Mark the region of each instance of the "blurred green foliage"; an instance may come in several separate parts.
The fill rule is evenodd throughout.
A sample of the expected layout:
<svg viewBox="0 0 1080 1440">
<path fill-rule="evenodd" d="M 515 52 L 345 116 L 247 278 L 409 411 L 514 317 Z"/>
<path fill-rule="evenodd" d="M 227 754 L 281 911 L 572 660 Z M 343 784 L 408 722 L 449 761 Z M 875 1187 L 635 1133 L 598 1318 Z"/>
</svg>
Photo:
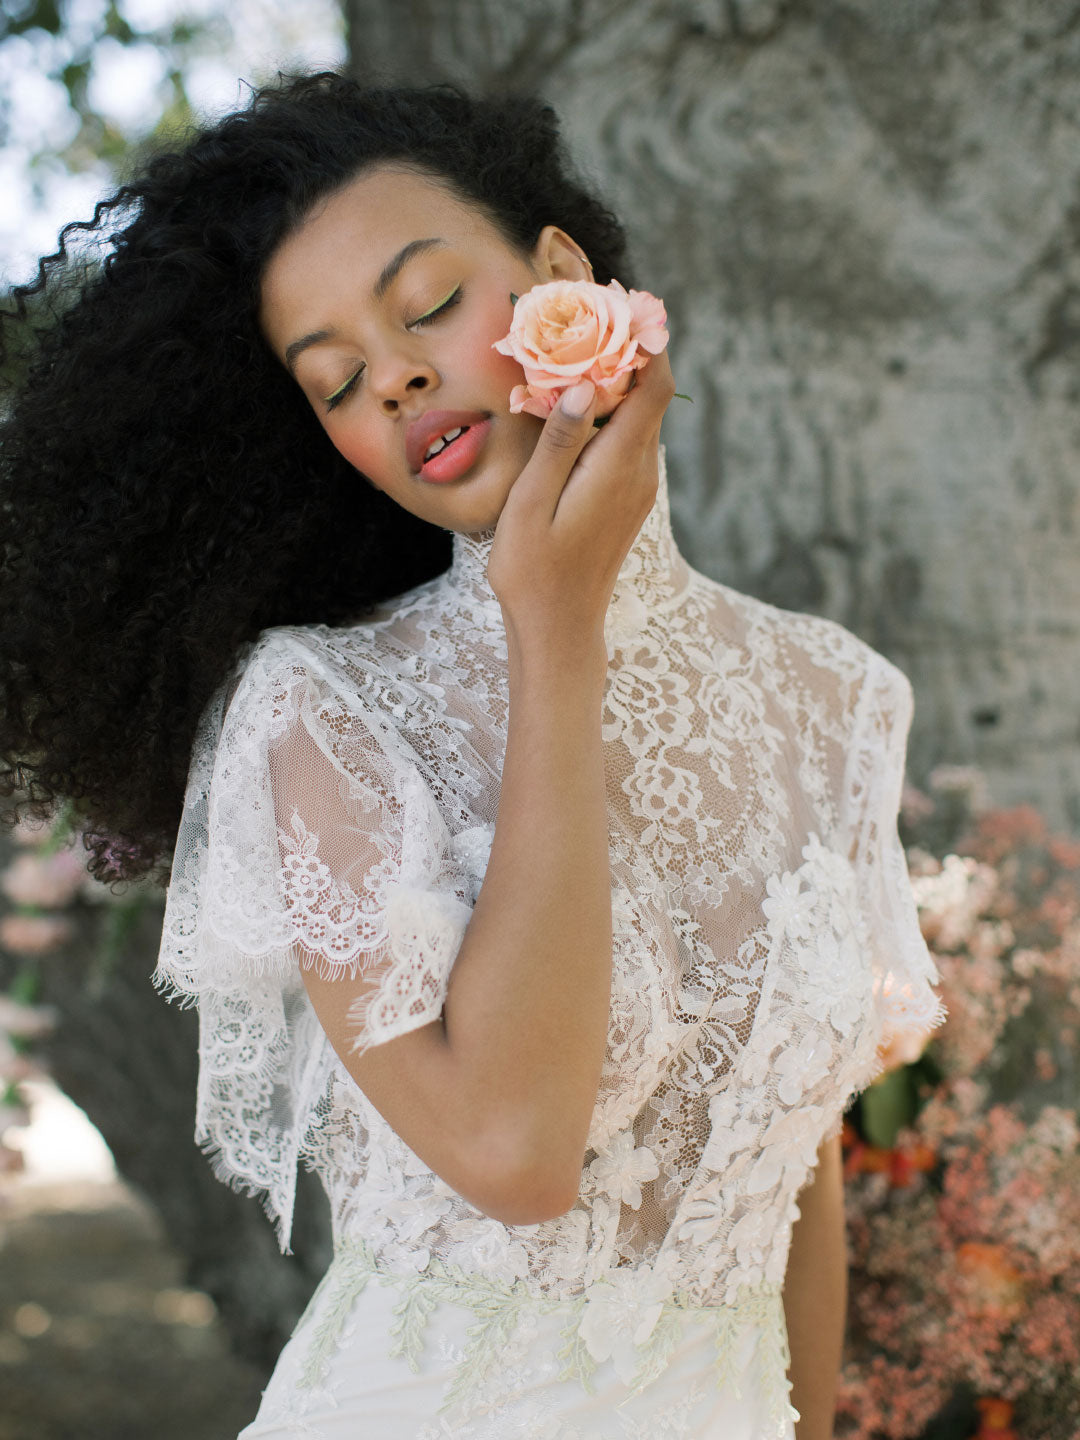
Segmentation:
<svg viewBox="0 0 1080 1440">
<path fill-rule="evenodd" d="M 194 57 L 227 44 L 231 34 L 223 11 L 206 18 L 191 17 L 178 6 L 178 14 L 155 28 L 137 28 L 125 16 L 117 0 L 102 0 L 96 12 L 83 0 L 0 0 L 0 47 L 17 40 L 31 47 L 28 53 L 45 77 L 62 86 L 78 126 L 72 138 L 59 149 L 32 146 L 28 164 L 33 168 L 59 161 L 68 172 L 77 173 L 105 164 L 116 174 L 138 144 L 180 132 L 194 119 L 185 84 L 185 73 Z M 124 46 L 153 45 L 164 61 L 165 83 L 159 89 L 156 107 L 133 134 L 106 118 L 93 106 L 91 82 L 98 48 L 105 41 Z M 10 106 L 0 95 L 0 144 L 7 141 L 11 118 Z"/>
</svg>

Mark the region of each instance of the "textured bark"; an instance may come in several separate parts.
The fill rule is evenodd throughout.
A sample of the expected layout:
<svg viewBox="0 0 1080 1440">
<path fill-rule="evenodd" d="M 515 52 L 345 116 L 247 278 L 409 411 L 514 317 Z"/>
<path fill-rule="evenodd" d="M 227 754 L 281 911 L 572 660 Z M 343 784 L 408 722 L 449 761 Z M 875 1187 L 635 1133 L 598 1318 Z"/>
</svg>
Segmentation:
<svg viewBox="0 0 1080 1440">
<path fill-rule="evenodd" d="M 110 907 L 78 904 L 70 912 L 79 930 L 75 941 L 59 950 L 21 962 L 0 951 L 0 993 L 9 987 L 17 971 L 28 965 L 38 977 L 35 1000 L 56 1011 L 56 1029 L 33 1049 L 60 1087 L 85 1111 L 109 1145 L 121 1176 L 148 1199 L 160 1215 L 169 1238 L 187 1260 L 186 1283 L 213 1296 L 238 1353 L 268 1372 L 331 1257 L 328 1205 L 319 1180 L 301 1169 L 291 1257 L 281 1256 L 273 1229 L 258 1202 L 221 1184 L 193 1140 L 198 1057 L 198 1024 L 195 1010 L 182 1010 L 159 997 L 149 981 L 160 943 L 161 906 L 145 906 L 118 947 L 115 960 L 104 967 L 97 958 Z"/>
<path fill-rule="evenodd" d="M 1037 803 L 1056 826 L 1080 829 L 1080 578 L 1077 497 L 1080 474 L 1080 4 L 965 0 L 513 0 L 431 0 L 399 7 L 384 0 L 345 0 L 354 74 L 367 79 L 535 90 L 557 107 L 572 150 L 630 228 L 639 283 L 668 302 L 676 380 L 696 403 L 674 402 L 665 423 L 675 535 L 688 559 L 705 574 L 779 605 L 833 616 L 892 658 L 912 677 L 917 696 L 908 777 L 921 784 L 937 762 L 980 765 L 994 804 Z"/>
</svg>

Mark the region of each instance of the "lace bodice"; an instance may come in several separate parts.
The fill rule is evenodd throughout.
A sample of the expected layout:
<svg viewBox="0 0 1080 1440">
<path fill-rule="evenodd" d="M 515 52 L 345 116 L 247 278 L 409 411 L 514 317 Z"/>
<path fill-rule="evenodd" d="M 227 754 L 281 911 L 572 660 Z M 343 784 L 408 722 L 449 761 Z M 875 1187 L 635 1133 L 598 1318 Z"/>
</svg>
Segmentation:
<svg viewBox="0 0 1080 1440">
<path fill-rule="evenodd" d="M 303 964 L 361 981 L 353 1017 L 358 1048 L 379 1044 L 436 1019 L 484 874 L 496 822 L 509 701 L 502 611 L 485 577 L 493 531 L 455 536 L 452 568 L 351 627 L 283 626 L 263 631 L 207 706 L 196 738 L 154 981 L 171 996 L 199 1003 L 202 1033 L 196 1132 L 222 1179 L 260 1193 L 287 1249 L 298 1159 L 319 1171 L 331 1200 L 335 1240 L 401 1277 L 457 1271 L 578 1307 L 582 1341 L 594 1359 L 614 1355 L 631 1332 L 636 1353 L 669 1304 L 735 1306 L 782 1284 L 797 1195 L 852 1095 L 873 1079 L 885 1032 L 937 1024 L 942 1015 L 895 825 L 913 695 L 904 673 L 834 621 L 778 609 L 713 581 L 686 564 L 672 538 L 662 450 L 660 493 L 622 568 L 606 622 L 609 662 L 602 714 L 612 878 L 613 972 L 607 1049 L 575 1207 L 545 1224 L 506 1226 L 478 1211 L 423 1165 L 365 1098 L 323 1035 L 299 976 Z"/>
</svg>

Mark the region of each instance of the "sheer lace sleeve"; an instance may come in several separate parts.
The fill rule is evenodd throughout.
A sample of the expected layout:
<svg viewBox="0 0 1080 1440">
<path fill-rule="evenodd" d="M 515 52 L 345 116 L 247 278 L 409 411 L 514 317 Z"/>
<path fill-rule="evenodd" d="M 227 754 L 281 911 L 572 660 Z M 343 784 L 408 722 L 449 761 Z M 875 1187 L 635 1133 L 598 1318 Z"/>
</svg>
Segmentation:
<svg viewBox="0 0 1080 1440">
<path fill-rule="evenodd" d="M 200 1058 L 195 1138 L 211 1157 L 217 1177 L 239 1189 L 260 1193 L 287 1250 L 297 1165 L 313 1110 L 338 1062 L 307 998 L 299 969 L 312 965 L 327 978 L 347 975 L 361 982 L 354 1011 L 357 1050 L 387 1041 L 438 1018 L 448 978 L 474 903 L 477 835 L 468 830 L 453 839 L 415 759 L 371 698 L 344 687 L 301 636 L 281 630 L 265 632 L 248 656 L 238 683 L 221 686 L 202 718 L 193 750 L 154 983 L 167 997 L 200 1008 Z"/>
<path fill-rule="evenodd" d="M 296 718 L 269 753 L 268 766 L 280 853 L 278 887 L 301 964 L 314 966 L 326 979 L 348 975 L 360 983 L 350 1014 L 354 1027 L 353 1050 L 361 1051 L 429 1023 L 441 1014 L 451 967 L 472 912 L 472 890 L 457 849 L 430 791 L 417 769 L 378 740 L 370 716 L 340 697 L 319 701 L 309 688 L 299 696 Z"/>
<path fill-rule="evenodd" d="M 895 666 L 874 652 L 859 694 L 845 781 L 846 831 L 851 841 L 850 857 L 855 867 L 858 891 L 871 945 L 876 1004 L 881 1025 L 881 1042 L 905 1031 L 924 1032 L 942 1023 L 946 1011 L 933 988 L 940 978 L 920 928 L 904 850 L 898 834 L 897 821 L 914 700 L 909 679 Z"/>
</svg>

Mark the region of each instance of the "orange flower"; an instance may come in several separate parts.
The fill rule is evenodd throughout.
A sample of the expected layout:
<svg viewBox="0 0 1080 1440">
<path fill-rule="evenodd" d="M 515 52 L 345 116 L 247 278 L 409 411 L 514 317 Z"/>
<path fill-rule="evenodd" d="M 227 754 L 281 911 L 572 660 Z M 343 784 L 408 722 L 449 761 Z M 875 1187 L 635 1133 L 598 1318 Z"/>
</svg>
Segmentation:
<svg viewBox="0 0 1080 1440">
<path fill-rule="evenodd" d="M 851 1144 L 844 1166 L 844 1179 L 850 1179 L 860 1173 L 875 1173 L 888 1174 L 892 1187 L 902 1187 L 911 1184 L 915 1174 L 933 1169 L 937 1162 L 937 1152 L 930 1146 L 920 1143 L 904 1148 L 886 1148 L 867 1145 L 856 1138 Z"/>
<path fill-rule="evenodd" d="M 932 1170 L 937 1162 L 937 1155 L 933 1148 L 920 1142 L 906 1149 L 898 1148 L 892 1151 L 892 1163 L 890 1171 L 891 1180 L 893 1187 L 903 1187 L 911 1184 L 915 1174 Z"/>
<path fill-rule="evenodd" d="M 1014 1407 L 1011 1401 L 998 1397 L 979 1397 L 976 1402 L 980 1417 L 980 1427 L 973 1440 L 1018 1440 L 1017 1432 L 1011 1428 Z"/>
<path fill-rule="evenodd" d="M 1025 1286 L 1021 1272 L 1009 1261 L 1004 1245 L 976 1242 L 964 1242 L 956 1248 L 957 1271 L 970 1282 L 978 1311 L 987 1316 L 1006 1320 L 1015 1318 L 1023 1311 Z"/>
<path fill-rule="evenodd" d="M 564 390 L 585 377 L 593 381 L 598 392 L 594 419 L 610 414 L 629 390 L 634 372 L 667 347 L 666 311 L 662 301 L 647 292 L 626 289 L 615 279 L 606 287 L 590 281 L 554 281 L 534 286 L 516 299 L 509 333 L 491 347 L 522 364 L 527 384 L 513 387 L 510 397 L 510 413 L 527 412 L 545 420 Z"/>
<path fill-rule="evenodd" d="M 867 1145 L 863 1150 L 859 1167 L 863 1173 L 889 1173 L 892 1168 L 892 1151 L 886 1148 Z"/>
</svg>

